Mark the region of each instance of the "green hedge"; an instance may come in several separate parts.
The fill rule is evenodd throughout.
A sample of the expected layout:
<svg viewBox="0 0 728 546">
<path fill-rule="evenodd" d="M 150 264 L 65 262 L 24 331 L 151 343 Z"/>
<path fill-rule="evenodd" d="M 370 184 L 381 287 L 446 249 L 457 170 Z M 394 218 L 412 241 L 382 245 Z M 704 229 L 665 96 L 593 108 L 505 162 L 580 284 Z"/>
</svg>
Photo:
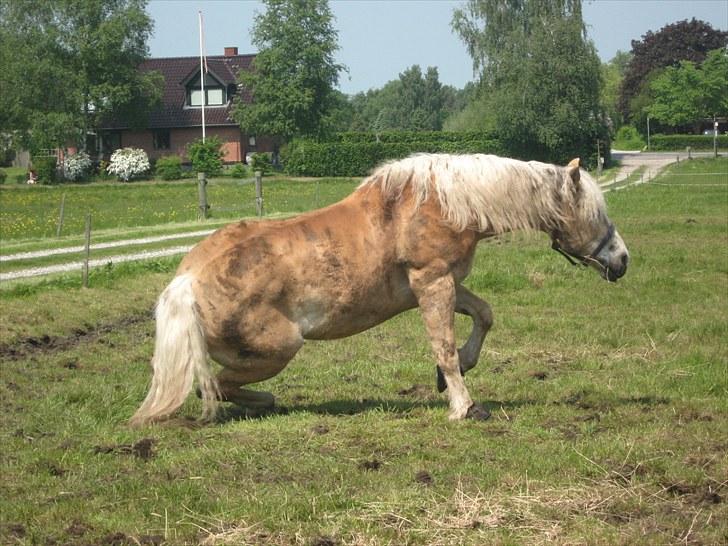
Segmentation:
<svg viewBox="0 0 728 546">
<path fill-rule="evenodd" d="M 689 146 L 693 150 L 713 150 L 713 135 L 662 135 L 658 134 L 651 137 L 650 142 L 650 151 L 684 151 Z M 728 148 L 728 135 L 718 135 L 718 148 L 723 149 Z"/>
<path fill-rule="evenodd" d="M 53 156 L 41 156 L 32 158 L 32 168 L 37 175 L 39 184 L 53 184 L 56 182 L 57 158 Z"/>
<path fill-rule="evenodd" d="M 297 176 L 366 176 L 371 170 L 384 161 L 403 158 L 416 153 L 482 153 L 503 154 L 503 150 L 498 140 L 487 134 L 481 133 L 407 132 L 388 132 L 379 134 L 379 143 L 374 133 L 343 133 L 336 136 L 332 141 L 322 142 L 300 139 L 295 140 L 282 151 L 282 160 L 286 173 Z"/>
</svg>

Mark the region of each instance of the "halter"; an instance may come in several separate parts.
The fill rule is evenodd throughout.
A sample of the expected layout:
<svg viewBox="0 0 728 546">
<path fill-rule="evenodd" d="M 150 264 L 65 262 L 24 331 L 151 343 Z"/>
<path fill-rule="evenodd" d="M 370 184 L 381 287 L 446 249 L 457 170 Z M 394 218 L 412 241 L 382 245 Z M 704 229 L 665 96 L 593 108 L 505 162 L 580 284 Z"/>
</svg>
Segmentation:
<svg viewBox="0 0 728 546">
<path fill-rule="evenodd" d="M 610 222 L 606 233 L 599 243 L 595 250 L 591 253 L 586 255 L 580 255 L 568 252 L 562 248 L 558 240 L 555 236 L 552 241 L 552 249 L 558 252 L 566 258 L 574 266 L 580 264 L 586 267 L 589 261 L 596 261 L 596 257 L 614 236 L 615 230 L 614 224 Z"/>
</svg>

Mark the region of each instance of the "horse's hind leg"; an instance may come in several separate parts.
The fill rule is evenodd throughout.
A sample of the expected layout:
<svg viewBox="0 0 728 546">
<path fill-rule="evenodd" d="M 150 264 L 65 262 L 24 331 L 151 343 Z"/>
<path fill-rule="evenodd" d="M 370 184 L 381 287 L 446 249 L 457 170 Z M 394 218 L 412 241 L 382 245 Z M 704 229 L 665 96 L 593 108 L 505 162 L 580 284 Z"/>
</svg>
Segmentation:
<svg viewBox="0 0 728 546">
<path fill-rule="evenodd" d="M 456 288 L 456 299 L 455 310 L 456 312 L 470 316 L 473 322 L 472 331 L 467 341 L 459 350 L 460 365 L 463 372 L 468 371 L 476 365 L 486 336 L 493 323 L 493 318 L 490 306 L 484 301 L 464 287 L 459 284 Z"/>
<path fill-rule="evenodd" d="M 450 406 L 450 420 L 458 420 L 466 417 L 483 418 L 489 417 L 487 411 L 478 405 L 474 405 L 465 385 L 460 369 L 459 357 L 456 348 L 454 329 L 454 317 L 456 297 L 455 281 L 448 275 L 432 278 L 424 271 L 410 271 L 410 284 L 417 298 L 432 347 L 449 390 Z"/>
<path fill-rule="evenodd" d="M 287 321 L 268 321 L 266 325 L 267 336 L 244 336 L 234 339 L 229 339 L 225 349 L 210 350 L 211 354 L 223 367 L 216 377 L 219 388 L 220 400 L 230 402 L 249 409 L 265 409 L 274 407 L 274 400 L 273 394 L 241 388 L 244 386 L 263 381 L 276 375 L 285 368 L 303 344 L 303 340 L 294 324 Z"/>
</svg>

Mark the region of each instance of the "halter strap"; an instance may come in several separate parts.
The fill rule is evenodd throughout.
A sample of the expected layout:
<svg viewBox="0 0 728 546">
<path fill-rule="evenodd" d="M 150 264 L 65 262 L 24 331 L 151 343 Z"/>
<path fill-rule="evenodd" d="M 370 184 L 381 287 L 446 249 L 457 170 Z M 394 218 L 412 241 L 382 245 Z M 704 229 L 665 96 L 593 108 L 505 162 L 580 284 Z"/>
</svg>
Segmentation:
<svg viewBox="0 0 728 546">
<path fill-rule="evenodd" d="M 597 246 L 590 254 L 584 255 L 580 255 L 568 252 L 562 248 L 557 238 L 553 238 L 552 243 L 552 249 L 558 252 L 562 255 L 574 266 L 579 265 L 587 266 L 589 260 L 593 260 L 598 255 L 614 236 L 615 230 L 614 224 L 610 223 L 606 233 Z"/>
</svg>

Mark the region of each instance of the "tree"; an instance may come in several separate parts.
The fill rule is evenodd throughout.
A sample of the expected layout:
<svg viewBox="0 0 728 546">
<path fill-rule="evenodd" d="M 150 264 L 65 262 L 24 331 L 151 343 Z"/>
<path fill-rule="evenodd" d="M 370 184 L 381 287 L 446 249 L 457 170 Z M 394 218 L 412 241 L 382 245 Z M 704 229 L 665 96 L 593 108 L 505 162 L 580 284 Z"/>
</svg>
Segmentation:
<svg viewBox="0 0 728 546">
<path fill-rule="evenodd" d="M 287 140 L 294 136 L 320 136 L 327 131 L 327 116 L 338 101 L 334 89 L 343 66 L 335 62 L 334 55 L 338 49 L 337 32 L 332 26 L 333 16 L 326 0 L 264 0 L 266 11 L 256 16 L 252 32 L 252 41 L 259 49 L 251 70 L 239 73 L 239 81 L 251 94 L 254 100 L 249 104 L 237 99 L 233 116 L 247 133 L 266 134 Z"/>
<path fill-rule="evenodd" d="M 611 121 L 613 130 L 615 130 L 624 124 L 621 112 L 618 107 L 619 101 L 619 92 L 625 72 L 631 58 L 631 54 L 626 52 L 617 51 L 614 57 L 607 63 L 603 63 L 601 72 L 603 84 L 601 91 L 601 106 Z"/>
<path fill-rule="evenodd" d="M 398 79 L 390 81 L 378 90 L 373 90 L 355 95 L 351 100 L 355 113 L 352 123 L 352 130 L 374 131 L 378 132 L 388 130 L 441 130 L 444 120 L 457 103 L 457 92 L 451 87 L 441 85 L 436 67 L 429 67 L 424 75 L 419 65 L 413 65 L 400 74 Z"/>
<path fill-rule="evenodd" d="M 632 40 L 632 56 L 624 76 L 620 91 L 619 108 L 626 121 L 642 115 L 640 108 L 644 106 L 644 100 L 639 100 L 637 105 L 632 102 L 646 87 L 651 73 L 669 67 L 679 66 L 680 61 L 689 61 L 700 64 L 706 57 L 708 51 L 726 47 L 728 43 L 728 32 L 713 29 L 710 24 L 693 18 L 690 22 L 686 20 L 667 25 L 655 33 L 651 31 L 642 36 L 642 40 Z"/>
<path fill-rule="evenodd" d="M 647 111 L 651 117 L 669 126 L 682 126 L 694 124 L 699 130 L 699 122 L 706 118 L 722 114 L 728 113 L 728 55 L 725 50 L 719 49 L 709 53 L 702 65 L 698 66 L 690 61 L 683 61 L 676 67 L 668 67 L 653 79 L 650 86 L 654 99 Z"/>
<path fill-rule="evenodd" d="M 579 154 L 586 163 L 596 150 L 596 140 L 608 140 L 606 120 L 600 105 L 600 63 L 593 44 L 587 38 L 581 10 L 581 0 L 469 0 L 465 8 L 454 12 L 453 27 L 465 42 L 472 57 L 475 69 L 479 71 L 481 88 L 478 99 L 487 106 L 472 111 L 488 112 L 482 128 L 496 130 L 500 139 L 511 155 L 527 158 L 564 162 Z"/>
<path fill-rule="evenodd" d="M 161 96 L 161 77 L 155 73 L 140 74 L 137 67 L 148 54 L 147 41 L 154 25 L 145 10 L 146 0 L 0 0 L 0 67 L 0 86 L 3 90 L 4 106 L 0 115 L 0 127 L 17 135 L 20 144 L 34 149 L 60 147 L 73 143 L 85 148 L 86 134 L 102 116 L 123 114 L 127 119 L 140 120 L 149 107 Z"/>
</svg>

